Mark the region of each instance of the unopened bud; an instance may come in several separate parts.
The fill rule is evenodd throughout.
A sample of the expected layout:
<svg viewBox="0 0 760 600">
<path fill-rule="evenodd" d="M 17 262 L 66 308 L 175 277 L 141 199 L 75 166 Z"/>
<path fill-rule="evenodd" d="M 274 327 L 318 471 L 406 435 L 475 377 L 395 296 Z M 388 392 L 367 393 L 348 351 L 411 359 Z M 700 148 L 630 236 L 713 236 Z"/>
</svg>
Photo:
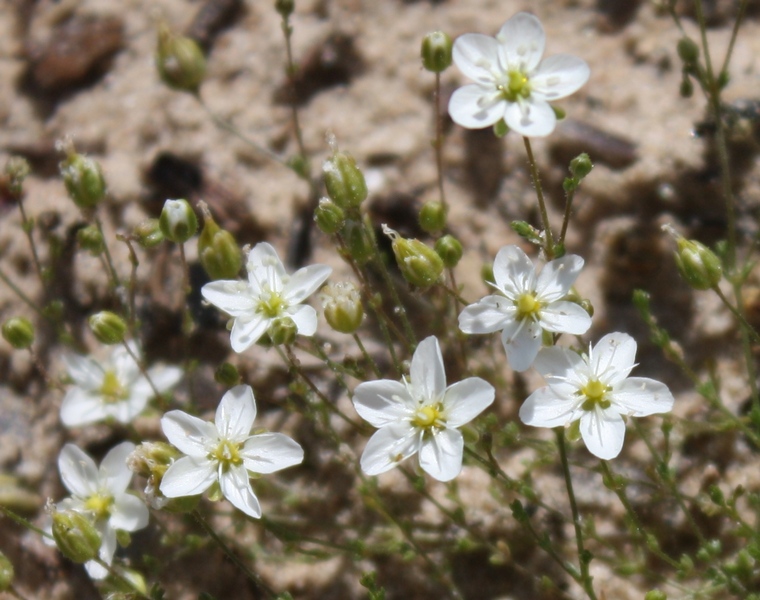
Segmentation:
<svg viewBox="0 0 760 600">
<path fill-rule="evenodd" d="M 35 335 L 35 331 L 31 322 L 27 319 L 23 317 L 14 317 L 5 321 L 2 326 L 2 334 L 4 339 L 12 346 L 16 349 L 20 350 L 29 348 L 34 341 Z"/>
<path fill-rule="evenodd" d="M 689 240 L 678 234 L 670 225 L 666 225 L 662 228 L 675 237 L 677 244 L 677 250 L 675 254 L 676 265 L 682 276 L 692 288 L 699 290 L 710 289 L 719 283 L 722 278 L 722 266 L 720 258 L 712 251 L 701 243 L 694 240 Z"/>
<path fill-rule="evenodd" d="M 351 282 L 340 282 L 333 284 L 329 284 L 322 288 L 319 297 L 324 309 L 325 319 L 332 328 L 339 332 L 349 334 L 354 333 L 362 323 L 364 312 L 359 291 Z"/>
<path fill-rule="evenodd" d="M 361 221 L 352 220 L 346 221 L 344 229 L 342 233 L 351 259 L 360 266 L 366 263 L 371 257 L 374 251 L 372 244 L 367 235 Z"/>
<path fill-rule="evenodd" d="M 699 47 L 694 41 L 687 37 L 682 37 L 677 44 L 677 51 L 680 58 L 687 66 L 691 66 L 695 65 L 699 57 L 700 53 Z"/>
<path fill-rule="evenodd" d="M 148 249 L 153 248 L 162 243 L 165 239 L 160 227 L 159 220 L 154 218 L 150 218 L 143 221 L 134 228 L 133 235 L 139 244 L 144 248 Z"/>
<path fill-rule="evenodd" d="M 569 170 L 572 176 L 579 182 L 589 174 L 593 168 L 593 165 L 588 154 L 584 152 L 571 160 Z"/>
<path fill-rule="evenodd" d="M 419 223 L 421 228 L 428 233 L 435 233 L 442 230 L 446 226 L 447 212 L 442 203 L 438 201 L 430 201 L 424 204 L 419 214 Z"/>
<path fill-rule="evenodd" d="M 105 197 L 106 185 L 99 163 L 93 159 L 75 152 L 70 142 L 64 142 L 61 146 L 67 153 L 67 157 L 59 165 L 60 172 L 69 195 L 76 205 L 83 209 L 93 208 Z"/>
<path fill-rule="evenodd" d="M 86 515 L 74 510 L 59 511 L 53 507 L 52 512 L 52 534 L 59 551 L 70 560 L 77 563 L 82 563 L 92 560 L 97 557 L 101 544 L 101 537 L 94 525 Z"/>
<path fill-rule="evenodd" d="M 667 595 L 663 592 L 659 590 L 650 590 L 644 595 L 644 600 L 667 600 Z"/>
<path fill-rule="evenodd" d="M 278 13 L 285 19 L 286 19 L 293 13 L 295 4 L 294 0 L 275 0 L 275 8 Z"/>
<path fill-rule="evenodd" d="M 285 316 L 276 318 L 268 325 L 267 332 L 270 342 L 274 345 L 289 345 L 294 342 L 297 334 L 297 326 L 291 317 Z"/>
<path fill-rule="evenodd" d="M 200 203 L 204 218 L 204 226 L 198 241 L 198 250 L 200 262 L 206 272 L 212 280 L 233 279 L 237 277 L 242 265 L 241 251 L 235 239 L 229 231 L 221 229 L 213 219 L 205 203 Z"/>
<path fill-rule="evenodd" d="M 345 222 L 345 211 L 328 198 L 321 198 L 315 212 L 314 219 L 317 225 L 322 232 L 329 235 L 335 234 L 341 230 Z"/>
<path fill-rule="evenodd" d="M 462 244 L 453 236 L 448 234 L 438 239 L 435 244 L 435 251 L 441 258 L 445 267 L 452 268 L 456 266 L 462 258 L 463 252 Z"/>
<path fill-rule="evenodd" d="M 76 235 L 79 246 L 83 249 L 89 252 L 94 256 L 98 256 L 103 252 L 105 244 L 103 235 L 96 225 L 89 225 L 78 230 Z"/>
<path fill-rule="evenodd" d="M 126 324 L 123 319 L 114 313 L 109 311 L 102 311 L 91 316 L 88 321 L 90 327 L 97 340 L 104 344 L 109 345 L 117 344 L 124 341 L 127 328 Z"/>
<path fill-rule="evenodd" d="M 171 88 L 196 94 L 203 81 L 206 69 L 206 60 L 202 50 L 196 41 L 188 37 L 174 34 L 164 25 L 160 25 L 158 33 L 158 45 L 155 58 L 156 66 L 162 81 Z"/>
<path fill-rule="evenodd" d="M 406 239 L 402 237 L 395 231 L 383 224 L 383 232 L 392 239 L 392 247 L 398 266 L 407 282 L 418 287 L 425 288 L 437 282 L 441 275 L 444 265 L 440 256 L 430 247 L 416 239 Z"/>
<path fill-rule="evenodd" d="M 30 165 L 26 159 L 20 156 L 11 156 L 8 160 L 5 167 L 5 172 L 8 177 L 10 190 L 13 195 L 18 196 L 21 194 L 24 181 L 31 171 Z"/>
<path fill-rule="evenodd" d="M 215 370 L 214 378 L 216 382 L 227 387 L 234 387 L 240 383 L 241 377 L 237 368 L 232 364 L 228 362 L 224 362 Z"/>
<path fill-rule="evenodd" d="M 176 243 L 183 243 L 189 240 L 196 232 L 198 228 L 198 221 L 195 212 L 187 201 L 183 199 L 174 200 L 168 199 L 165 203 L 159 218 L 159 223 L 161 231 L 165 238 Z"/>
<path fill-rule="evenodd" d="M 693 95 L 694 87 L 690 77 L 686 71 L 682 75 L 682 79 L 679 88 L 679 93 L 681 97 L 685 98 L 689 98 Z"/>
<path fill-rule="evenodd" d="M 333 201 L 341 208 L 346 209 L 358 207 L 367 197 L 368 191 L 363 173 L 357 166 L 353 157 L 343 152 L 335 151 L 332 156 L 323 163 L 323 175 L 328 194 Z"/>
<path fill-rule="evenodd" d="M 9 590 L 13 582 L 15 573 L 13 565 L 7 557 L 0 551 L 0 592 L 4 592 Z"/>
<path fill-rule="evenodd" d="M 524 221 L 512 221 L 510 224 L 511 228 L 519 235 L 531 243 L 542 245 L 543 241 L 541 231 Z"/>
<path fill-rule="evenodd" d="M 436 31 L 427 34 L 423 39 L 421 46 L 421 56 L 423 65 L 426 70 L 436 73 L 440 73 L 449 67 L 452 61 L 452 41 L 449 35 L 441 31 Z"/>
</svg>

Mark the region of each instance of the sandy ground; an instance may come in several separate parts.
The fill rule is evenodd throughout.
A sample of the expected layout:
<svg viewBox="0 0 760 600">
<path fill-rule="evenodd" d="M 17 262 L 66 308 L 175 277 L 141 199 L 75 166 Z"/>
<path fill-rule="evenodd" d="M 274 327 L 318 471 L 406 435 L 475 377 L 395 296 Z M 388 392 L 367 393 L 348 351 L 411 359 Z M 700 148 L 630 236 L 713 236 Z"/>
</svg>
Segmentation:
<svg viewBox="0 0 760 600">
<path fill-rule="evenodd" d="M 708 409 L 652 345 L 629 299 L 634 288 L 650 290 L 655 314 L 700 368 L 712 359 L 722 375 L 727 408 L 738 412 L 749 393 L 735 359 L 736 333 L 729 316 L 709 294 L 691 292 L 678 278 L 670 254 L 672 242 L 658 230 L 664 222 L 710 243 L 724 236 L 725 224 L 716 165 L 708 137 L 694 135 L 705 114 L 701 94 L 680 98 L 681 64 L 675 50 L 680 34 L 669 18 L 649 3 L 580 0 L 500 1 L 299 0 L 292 20 L 294 56 L 305 70 L 299 108 L 305 144 L 315 170 L 329 152 L 328 134 L 366 170 L 372 213 L 405 233 L 415 233 L 414 208 L 437 197 L 432 108 L 433 77 L 419 63 L 419 40 L 428 31 L 494 33 L 506 18 L 524 9 L 539 15 L 548 34 L 547 53 L 568 52 L 584 58 L 592 69 L 589 84 L 562 104 L 569 117 L 551 137 L 533 144 L 558 227 L 561 215 L 561 184 L 570 158 L 586 150 L 597 165 L 579 193 L 567 247 L 588 260 L 577 287 L 595 306 L 593 338 L 614 330 L 628 331 L 640 342 L 639 373 L 665 380 L 677 393 L 676 418 L 704 419 Z M 104 306 L 105 284 L 99 261 L 81 254 L 70 259 L 70 236 L 81 219 L 57 175 L 55 141 L 67 136 L 102 164 L 111 195 L 104 215 L 108 231 L 128 231 L 147 216 L 156 216 L 165 197 L 204 198 L 244 245 L 268 239 L 290 260 L 334 264 L 336 280 L 351 276 L 319 231 L 311 234 L 309 251 L 296 242 L 309 189 L 292 172 L 214 125 L 203 108 L 188 95 L 169 90 L 158 81 L 153 63 L 158 20 L 184 32 L 203 4 L 195 1 L 1 0 L 0 5 L 0 165 L 13 153 L 28 157 L 34 171 L 25 184 L 25 209 L 38 222 L 43 262 L 49 261 L 46 240 L 57 240 L 63 248 L 57 280 L 43 290 L 34 272 L 16 206 L 1 196 L 0 267 L 30 297 L 71 299 L 75 323 Z M 535 201 L 520 137 L 463 130 L 447 121 L 444 159 L 451 228 L 467 249 L 456 275 L 472 298 L 481 293 L 480 268 L 503 245 L 518 241 L 509 226 L 510 219 L 535 219 Z M 212 110 L 281 158 L 296 153 L 286 92 L 284 44 L 277 15 L 268 2 L 248 1 L 212 39 L 202 96 Z M 127 434 L 104 426 L 65 432 L 57 419 L 62 392 L 48 389 L 27 355 L 0 344 L 0 469 L 17 480 L 0 484 L 0 499 L 6 488 L 23 513 L 35 519 L 44 498 L 63 496 L 54 461 L 63 442 L 74 441 L 98 455 Z M 493 542 L 508 538 L 512 558 L 494 559 L 487 549 L 463 550 L 454 555 L 454 577 L 468 598 L 555 598 L 583 596 L 524 535 L 486 474 L 472 466 L 457 481 L 470 521 Z M 422 563 L 393 556 L 325 557 L 290 553 L 288 545 L 259 529 L 244 528 L 240 547 L 268 583 L 299 598 L 361 598 L 358 574 L 375 569 L 390 598 L 445 597 Z M 367 524 L 349 462 L 364 444 L 354 435 L 337 460 L 317 438 L 304 444 L 318 453 L 309 465 L 263 490 L 265 509 L 280 487 L 290 485 L 302 496 L 284 516 L 319 537 L 331 536 L 324 520 L 363 531 L 385 527 L 378 518 Z M 717 477 L 729 485 L 757 486 L 756 462 L 739 436 L 696 435 L 676 426 L 672 441 L 685 486 L 695 495 Z M 19 590 L 28 598 L 91 598 L 98 594 L 80 569 L 64 562 L 34 536 L 3 522 L 0 549 L 16 560 Z M 145 318 L 148 356 L 167 361 L 181 360 L 183 340 L 170 316 L 180 303 L 177 255 L 165 248 L 141 256 L 138 278 L 160 308 Z M 189 556 L 173 556 L 168 598 L 190 598 L 205 590 L 220 598 L 258 598 L 220 554 L 202 546 Z M 265 405 L 263 425 L 305 435 L 310 428 L 276 407 L 290 394 L 276 355 L 256 347 L 237 361 Z M 108 23 L 71 55 L 103 53 L 91 73 L 50 81 L 74 62 L 44 64 L 45 49 L 67 21 L 86 18 Z M 734 51 L 726 101 L 756 100 L 760 70 L 760 27 L 753 4 Z M 751 129 L 735 140 L 741 236 L 755 235 L 760 172 L 751 162 L 758 146 Z M 595 525 L 614 545 L 624 527 L 614 496 L 603 488 L 586 453 L 577 451 L 582 510 L 605 512 Z M 214 407 L 221 391 L 209 375 L 228 353 L 225 335 L 212 323 L 197 334 L 191 351 L 201 364 L 193 379 L 208 410 Z M 531 464 L 534 482 L 549 504 L 565 506 L 557 467 L 538 463 L 523 446 L 517 453 L 503 447 L 496 452 L 510 476 L 520 477 Z M 597 589 L 609 599 L 639 598 L 658 581 L 658 570 L 628 577 L 597 560 L 592 564 Z M 405 501 L 431 532 L 448 526 L 432 503 L 415 495 L 402 475 L 381 477 L 380 488 L 401 507 Z M 675 510 L 646 509 L 654 500 L 644 486 L 632 491 L 655 527 L 673 527 L 673 552 L 693 546 Z M 727 1 L 712 6 L 711 48 L 721 57 L 730 37 Z M 619 461 L 620 471 L 641 479 L 646 471 L 646 448 L 637 440 Z M 35 316 L 4 284 L 0 286 L 0 317 Z M 55 375 L 60 374 L 59 345 L 43 330 L 39 353 Z M 114 261 L 123 278 L 130 274 L 126 246 L 113 244 Z M 133 560 L 160 540 L 155 532 L 136 536 Z M 444 97 L 465 80 L 453 67 L 443 74 Z M 143 436 L 160 436 L 155 414 L 135 425 Z M 507 396 L 495 413 L 504 419 L 516 417 L 516 400 Z M 534 576 L 547 574 L 566 594 L 540 590 Z M 573 529 L 559 521 L 555 535 L 571 543 Z M 446 486 L 433 484 L 430 493 L 446 502 Z M 339 338 L 331 338 L 336 356 L 348 351 Z M 695 24 L 687 14 L 684 27 L 696 37 Z M 444 534 L 455 540 L 463 531 L 449 527 Z M 97 347 L 86 334 L 79 339 L 91 348 Z M 179 520 L 161 521 L 177 530 Z M 229 534 L 230 520 L 218 522 Z"/>
</svg>

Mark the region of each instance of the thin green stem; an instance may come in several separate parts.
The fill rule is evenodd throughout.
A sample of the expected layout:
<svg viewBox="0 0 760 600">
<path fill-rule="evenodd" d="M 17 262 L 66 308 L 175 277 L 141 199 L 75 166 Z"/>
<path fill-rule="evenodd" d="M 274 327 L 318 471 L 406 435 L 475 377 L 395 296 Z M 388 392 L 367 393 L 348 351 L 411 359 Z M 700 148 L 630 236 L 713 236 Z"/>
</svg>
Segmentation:
<svg viewBox="0 0 760 600">
<path fill-rule="evenodd" d="M 196 510 L 191 513 L 203 529 L 220 548 L 231 561 L 243 572 L 259 591 L 269 598 L 276 598 L 275 592 L 264 583 L 259 576 L 246 565 L 242 561 L 224 541 L 213 529 L 200 513 Z"/>
<path fill-rule="evenodd" d="M 357 345 L 377 378 L 381 378 L 381 373 L 375 361 L 372 357 L 367 351 L 359 336 L 355 332 L 352 336 Z"/>
<path fill-rule="evenodd" d="M 565 239 L 571 216 L 573 202 L 575 193 L 575 188 L 566 193 L 565 206 L 561 231 L 558 243 L 560 246 L 564 244 Z"/>
<path fill-rule="evenodd" d="M 127 352 L 138 367 L 141 373 L 148 383 L 159 402 L 163 404 L 162 396 L 155 385 L 143 363 L 139 358 L 132 350 L 129 344 L 125 340 L 122 343 Z"/>
<path fill-rule="evenodd" d="M 93 212 L 91 214 L 92 220 L 95 224 L 103 241 L 103 245 L 105 260 L 113 286 L 117 289 L 121 286 L 119 278 L 115 269 L 114 264 L 106 239 L 100 218 Z"/>
<path fill-rule="evenodd" d="M 41 316 L 44 318 L 48 318 L 42 310 L 14 283 L 10 280 L 4 272 L 0 269 L 0 279 L 26 304 Z"/>
<path fill-rule="evenodd" d="M 537 164 L 534 157 L 530 141 L 528 137 L 523 137 L 532 179 L 537 196 L 540 215 L 545 234 L 545 252 L 547 260 L 551 260 L 554 256 L 554 240 L 550 225 L 548 214 L 544 197 Z"/>
<path fill-rule="evenodd" d="M 46 284 L 45 278 L 32 232 L 33 226 L 33 222 L 27 217 L 23 201 L 23 193 L 18 193 L 16 197 L 22 219 L 22 228 L 28 240 L 31 249 L 34 266 L 39 278 L 43 286 Z"/>
<path fill-rule="evenodd" d="M 117 240 L 121 241 L 127 246 L 131 267 L 128 291 L 128 328 L 132 337 L 135 337 L 136 311 L 137 274 L 139 264 L 139 260 L 132 244 L 132 240 L 128 237 L 122 234 L 116 233 Z"/>
<path fill-rule="evenodd" d="M 110 576 L 119 582 L 122 586 L 126 586 L 130 590 L 130 597 L 136 597 L 145 600 L 153 600 L 152 598 L 144 593 L 136 586 L 134 582 L 120 573 L 114 565 L 107 563 L 99 557 L 92 559 L 102 567 L 107 570 Z"/>
<path fill-rule="evenodd" d="M 726 297 L 717 285 L 716 285 L 711 288 L 718 296 L 723 303 L 737 319 L 741 323 L 742 329 L 746 329 L 747 333 L 753 338 L 756 343 L 760 343 L 760 335 L 750 323 L 746 319 L 740 310 L 733 305 Z M 738 302 L 741 299 L 737 299 Z"/>
<path fill-rule="evenodd" d="M 722 78 L 726 74 L 733 51 L 738 34 L 739 29 L 743 21 L 749 1 L 750 0 L 741 0 L 737 14 L 736 20 L 735 20 L 729 44 L 720 72 Z"/>
<path fill-rule="evenodd" d="M 567 455 L 564 427 L 555 429 L 560 457 L 574 525 L 577 550 L 579 558 L 580 568 L 580 584 L 586 592 L 590 600 L 596 600 L 596 595 L 593 586 L 593 578 L 590 576 L 589 567 L 592 557 L 589 551 L 585 549 L 582 522 L 575 495 Z"/>
<path fill-rule="evenodd" d="M 440 79 L 440 72 L 435 72 L 435 85 L 433 97 L 436 136 L 434 144 L 436 160 L 437 174 L 437 180 L 441 205 L 446 213 L 448 209 L 444 188 L 443 153 L 443 122 L 440 107 L 441 84 Z"/>
</svg>

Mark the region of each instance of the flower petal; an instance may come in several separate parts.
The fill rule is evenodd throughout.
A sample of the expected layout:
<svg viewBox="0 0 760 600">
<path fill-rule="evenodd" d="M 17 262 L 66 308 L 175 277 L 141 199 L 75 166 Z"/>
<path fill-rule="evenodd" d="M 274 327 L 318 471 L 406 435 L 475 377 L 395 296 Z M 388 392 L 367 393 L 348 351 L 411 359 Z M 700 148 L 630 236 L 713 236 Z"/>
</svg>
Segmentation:
<svg viewBox="0 0 760 600">
<path fill-rule="evenodd" d="M 543 348 L 538 355 L 534 363 L 534 367 L 550 385 L 568 380 L 578 382 L 578 387 L 585 385 L 586 381 L 580 381 L 577 374 L 578 371 L 583 369 L 585 364 L 582 356 L 575 352 L 561 347 L 553 346 L 555 347 Z"/>
<path fill-rule="evenodd" d="M 447 427 L 460 427 L 473 419 L 489 406 L 493 402 L 495 395 L 494 387 L 486 381 L 477 377 L 471 377 L 450 386 L 446 391 L 442 400 Z"/>
<path fill-rule="evenodd" d="M 378 430 L 369 440 L 362 455 L 360 462 L 361 467 L 366 475 L 377 475 L 390 470 L 398 465 L 402 461 L 416 453 L 420 447 L 422 432 L 406 422 L 391 424 Z"/>
<path fill-rule="evenodd" d="M 593 411 L 585 411 L 580 420 L 580 432 L 586 446 L 591 453 L 604 460 L 609 460 L 618 456 L 622 449 L 625 435 L 625 423 L 620 415 L 611 411 L 602 410 L 597 406 Z"/>
<path fill-rule="evenodd" d="M 258 341 L 265 332 L 270 321 L 256 314 L 249 318 L 239 318 L 235 319 L 231 332 L 230 340 L 232 349 L 237 353 L 242 353 Z"/>
<path fill-rule="evenodd" d="M 143 501 L 131 494 L 127 493 L 123 493 L 114 498 L 114 503 L 111 508 L 111 515 L 109 519 L 110 525 L 116 529 L 132 532 L 143 528 L 147 526 L 149 519 L 149 512 Z"/>
<path fill-rule="evenodd" d="M 473 304 L 465 307 L 459 316 L 459 329 L 465 333 L 472 334 L 481 334 L 490 333 L 504 329 L 515 320 L 516 307 L 512 301 L 501 295 L 490 295 Z"/>
<path fill-rule="evenodd" d="M 240 442 L 249 436 L 257 412 L 252 388 L 247 385 L 238 385 L 229 390 L 224 394 L 216 411 L 215 418 L 215 425 L 220 437 L 231 441 Z"/>
<path fill-rule="evenodd" d="M 521 293 L 534 291 L 535 285 L 535 269 L 529 257 L 517 245 L 509 245 L 501 248 L 496 255 L 493 266 L 494 278 L 498 288 L 504 291 L 509 299 L 516 300 Z"/>
<path fill-rule="evenodd" d="M 100 388 L 103 382 L 104 372 L 97 362 L 88 357 L 67 352 L 62 355 L 62 359 L 65 365 L 68 374 L 73 380 L 77 386 L 85 390 L 94 391 Z"/>
<path fill-rule="evenodd" d="M 478 83 L 486 85 L 494 85 L 494 74 L 502 71 L 502 67 L 499 63 L 499 42 L 492 37 L 475 33 L 467 33 L 459 36 L 454 43 L 452 53 L 452 58 L 457 67 L 469 78 Z"/>
<path fill-rule="evenodd" d="M 501 50 L 507 63 L 507 68 L 519 68 L 525 72 L 532 71 L 539 63 L 544 52 L 545 40 L 544 30 L 538 18 L 529 13 L 521 12 L 506 21 L 496 36 L 501 45 Z"/>
<path fill-rule="evenodd" d="M 635 357 L 637 346 L 636 341 L 629 335 L 619 331 L 603 336 L 597 343 L 590 352 L 589 365 L 593 373 L 607 385 L 613 385 L 624 380 L 628 375 L 635 365 Z"/>
<path fill-rule="evenodd" d="M 533 363 L 541 348 L 542 342 L 542 332 L 539 322 L 523 320 L 515 323 L 519 325 L 515 328 L 508 328 L 503 330 L 502 337 L 502 342 L 504 346 L 510 366 L 514 370 L 520 372 L 527 370 Z"/>
<path fill-rule="evenodd" d="M 297 333 L 306 336 L 313 336 L 317 329 L 318 321 L 316 310 L 312 306 L 299 304 L 300 305 L 290 306 L 285 312 L 294 322 L 297 328 Z"/>
<path fill-rule="evenodd" d="M 183 369 L 178 367 L 162 365 L 158 365 L 149 369 L 147 372 L 158 391 L 162 393 L 174 387 L 181 379 L 184 373 Z M 144 376 L 135 381 L 136 385 L 140 381 L 144 381 Z M 152 397 L 152 393 L 148 397 Z"/>
<path fill-rule="evenodd" d="M 64 485 L 75 497 L 86 498 L 98 492 L 98 471 L 92 458 L 73 444 L 66 444 L 61 451 L 58 460 L 59 472 Z"/>
<path fill-rule="evenodd" d="M 461 471 L 464 442 L 461 432 L 455 429 L 444 429 L 428 437 L 423 438 L 419 453 L 419 461 L 421 468 L 438 481 L 446 482 L 455 478 Z"/>
<path fill-rule="evenodd" d="M 279 433 L 265 433 L 252 436 L 247 439 L 241 453 L 245 467 L 248 471 L 265 474 L 270 473 L 299 464 L 303 461 L 304 453 L 303 448 L 296 442 L 286 435 Z"/>
<path fill-rule="evenodd" d="M 208 452 L 208 446 L 215 443 L 219 438 L 217 429 L 215 425 L 179 410 L 173 410 L 165 414 L 161 419 L 162 429 L 169 442 L 179 449 L 183 453 L 193 457 L 204 458 Z"/>
<path fill-rule="evenodd" d="M 254 518 L 261 518 L 261 508 L 258 500 L 252 489 L 248 474 L 243 466 L 231 468 L 221 475 L 219 482 L 222 493 L 231 504 L 246 514 Z"/>
<path fill-rule="evenodd" d="M 543 137 L 551 134 L 556 125 L 556 115 L 550 105 L 544 100 L 533 95 L 520 103 L 507 103 L 504 115 L 504 119 L 509 128 L 519 134 L 526 137 Z"/>
<path fill-rule="evenodd" d="M 290 276 L 285 284 L 283 291 L 283 298 L 291 305 L 300 303 L 316 291 L 330 275 L 332 271 L 331 267 L 323 265 L 310 265 L 300 269 Z"/>
<path fill-rule="evenodd" d="M 379 380 L 360 384 L 356 387 L 352 400 L 357 413 L 365 420 L 375 427 L 380 428 L 412 416 L 415 410 L 415 400 L 411 398 L 406 386 L 401 382 L 390 380 Z"/>
<path fill-rule="evenodd" d="M 418 344 L 412 358 L 410 370 L 411 386 L 417 400 L 436 400 L 446 391 L 446 377 L 443 359 L 438 341 L 435 336 L 429 336 Z"/>
<path fill-rule="evenodd" d="M 201 288 L 201 293 L 204 299 L 231 316 L 236 317 L 249 314 L 256 309 L 256 300 L 249 286 L 244 281 L 225 280 L 221 280 L 208 283 Z"/>
<path fill-rule="evenodd" d="M 120 346 L 115 348 L 110 358 L 111 365 L 116 376 L 122 386 L 129 387 L 133 381 L 137 378 L 140 373 L 140 369 L 135 360 L 123 346 Z M 127 344 L 134 355 L 140 360 L 141 352 L 134 340 L 130 340 Z"/>
<path fill-rule="evenodd" d="M 563 396 L 558 395 L 552 388 L 547 386 L 534 391 L 525 401 L 520 408 L 519 417 L 524 424 L 535 427 L 545 427 L 550 428 L 567 425 L 581 416 L 577 412 L 577 403 Z"/>
<path fill-rule="evenodd" d="M 541 99 L 549 101 L 563 98 L 572 94 L 582 87 L 589 80 L 590 70 L 586 62 L 579 58 L 568 54 L 557 54 L 549 57 L 540 63 L 536 71 L 531 75 L 530 80 L 532 94 Z"/>
<path fill-rule="evenodd" d="M 580 256 L 574 255 L 567 255 L 565 256 L 548 262 L 543 268 L 538 276 L 535 289 L 538 297 L 545 302 L 552 302 L 560 299 L 566 295 L 576 280 L 584 265 L 584 261 Z"/>
<path fill-rule="evenodd" d="M 552 332 L 563 333 L 578 335 L 585 333 L 590 328 L 592 321 L 588 313 L 580 306 L 572 302 L 562 301 L 557 301 L 545 306 L 540 312 L 540 322 L 542 329 Z"/>
<path fill-rule="evenodd" d="M 103 420 L 108 414 L 105 408 L 101 397 L 91 392 L 75 387 L 68 390 L 62 402 L 60 417 L 64 425 L 68 427 L 77 427 Z"/>
<path fill-rule="evenodd" d="M 267 269 L 272 268 L 277 276 L 280 280 L 287 276 L 285 269 L 276 251 L 272 245 L 266 242 L 260 242 L 249 252 L 247 262 L 247 270 L 250 272 L 256 269 L 263 268 Z"/>
<path fill-rule="evenodd" d="M 160 490 L 167 498 L 172 498 L 197 495 L 202 493 L 210 487 L 217 479 L 217 463 L 204 458 L 183 457 L 171 464 L 161 480 Z"/>
<path fill-rule="evenodd" d="M 632 377 L 616 384 L 613 390 L 609 395 L 613 405 L 621 414 L 639 417 L 668 412 L 674 407 L 674 397 L 666 385 L 660 382 L 647 378 Z"/>
<path fill-rule="evenodd" d="M 129 485 L 133 474 L 127 465 L 127 460 L 129 456 L 135 449 L 135 445 L 131 442 L 125 441 L 111 449 L 106 455 L 100 464 L 99 473 L 99 479 L 100 485 L 106 489 L 115 497 L 123 494 Z"/>
<path fill-rule="evenodd" d="M 473 129 L 489 127 L 503 118 L 507 105 L 506 101 L 502 100 L 494 88 L 485 88 L 477 83 L 461 87 L 454 91 L 449 101 L 448 110 L 453 121 L 463 127 Z"/>
</svg>

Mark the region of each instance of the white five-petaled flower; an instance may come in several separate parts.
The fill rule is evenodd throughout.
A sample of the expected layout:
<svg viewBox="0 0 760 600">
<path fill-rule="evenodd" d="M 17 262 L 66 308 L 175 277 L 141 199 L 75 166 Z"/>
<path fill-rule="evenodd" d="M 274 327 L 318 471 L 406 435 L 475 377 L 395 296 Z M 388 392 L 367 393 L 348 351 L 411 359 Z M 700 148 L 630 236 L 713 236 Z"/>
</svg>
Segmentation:
<svg viewBox="0 0 760 600">
<path fill-rule="evenodd" d="M 583 335 L 591 326 L 591 318 L 582 307 L 574 303 L 562 300 L 569 292 L 584 264 L 583 259 L 576 255 L 570 255 L 548 262 L 537 276 L 533 263 L 518 246 L 504 246 L 497 254 L 493 267 L 495 283 L 490 284 L 501 294 L 490 295 L 465 308 L 459 316 L 459 328 L 467 334 L 481 334 L 502 331 L 502 341 L 511 367 L 517 371 L 525 371 L 532 365 L 541 347 L 543 331 Z"/>
<path fill-rule="evenodd" d="M 552 133 L 556 123 L 556 115 L 548 102 L 566 97 L 579 89 L 589 78 L 589 67 L 582 59 L 566 54 L 558 54 L 541 61 L 545 44 L 545 34 L 540 21 L 529 13 L 519 13 L 503 24 L 495 38 L 480 34 L 465 34 L 458 37 L 453 46 L 453 59 L 458 68 L 474 82 L 455 91 L 449 103 L 449 113 L 455 122 L 466 128 L 482 128 L 493 125 L 503 119 L 509 128 L 526 137 L 541 137 Z"/>
<path fill-rule="evenodd" d="M 132 473 L 127 466 L 127 459 L 135 447 L 131 442 L 123 442 L 109 451 L 98 469 L 90 456 L 73 444 L 66 444 L 59 455 L 58 465 L 62 481 L 72 495 L 57 505 L 57 510 L 73 510 L 90 515 L 93 519 L 93 524 L 101 536 L 100 559 L 110 565 L 117 546 L 117 530 L 133 532 L 143 528 L 147 525 L 149 517 L 148 509 L 139 498 L 126 491 L 132 478 Z M 104 579 L 109 572 L 95 561 L 89 561 L 84 565 L 92 579 Z"/>
<path fill-rule="evenodd" d="M 616 332 L 605 336 L 585 355 L 557 347 L 543 349 L 537 358 L 534 365 L 549 385 L 532 393 L 521 407 L 518 415 L 525 424 L 538 427 L 550 427 L 565 426 L 579 420 L 580 433 L 589 451 L 604 460 L 615 458 L 622 449 L 625 433 L 624 416 L 640 417 L 671 411 L 675 400 L 666 385 L 648 378 L 627 377 L 635 365 L 636 341 L 627 334 Z"/>
<path fill-rule="evenodd" d="M 168 440 L 186 455 L 172 464 L 164 474 L 159 490 L 168 498 L 199 495 L 217 482 L 222 494 L 237 508 L 255 519 L 261 516 L 260 504 L 251 486 L 249 473 L 268 474 L 301 463 L 303 459 L 303 450 L 299 444 L 283 434 L 273 433 L 250 434 L 256 414 L 254 395 L 249 385 L 239 385 L 225 393 L 216 411 L 215 422 L 207 422 L 178 410 L 167 412 L 161 420 L 162 429 Z"/>
<path fill-rule="evenodd" d="M 321 286 L 333 269 L 323 265 L 313 265 L 302 268 L 291 275 L 287 274 L 275 250 L 270 244 L 262 242 L 256 245 L 249 253 L 247 263 L 248 281 L 221 280 L 206 284 L 202 289 L 202 295 L 206 300 L 231 316 L 234 320 L 231 332 L 231 347 L 237 353 L 243 352 L 259 340 L 276 319 L 286 317 L 292 319 L 296 326 L 298 334 L 312 336 L 317 329 L 317 316 L 314 307 L 300 304 Z"/>
<path fill-rule="evenodd" d="M 369 440 L 361 458 L 361 468 L 367 475 L 376 475 L 390 470 L 403 460 L 418 452 L 421 468 L 439 481 L 450 481 L 461 472 L 464 442 L 462 434 L 457 428 L 469 422 L 493 402 L 495 390 L 488 382 L 476 377 L 469 378 L 447 387 L 443 360 L 437 338 L 430 336 L 418 345 L 411 362 L 410 379 L 402 381 L 383 380 L 361 383 L 354 391 L 353 402 L 359 415 L 378 429 Z"/>
<path fill-rule="evenodd" d="M 115 347 L 108 361 L 97 361 L 90 357 L 73 354 L 64 354 L 63 359 L 70 377 L 74 384 L 66 393 L 61 406 L 61 420 L 67 427 L 77 427 L 111 418 L 126 425 L 144 410 L 150 398 L 154 396 L 154 391 L 133 358 L 123 346 Z M 181 379 L 183 372 L 181 368 L 166 366 L 156 366 L 147 370 L 148 375 L 160 393 L 167 391 Z M 139 352 L 134 342 L 129 342 L 130 349 L 139 358 Z"/>
</svg>

